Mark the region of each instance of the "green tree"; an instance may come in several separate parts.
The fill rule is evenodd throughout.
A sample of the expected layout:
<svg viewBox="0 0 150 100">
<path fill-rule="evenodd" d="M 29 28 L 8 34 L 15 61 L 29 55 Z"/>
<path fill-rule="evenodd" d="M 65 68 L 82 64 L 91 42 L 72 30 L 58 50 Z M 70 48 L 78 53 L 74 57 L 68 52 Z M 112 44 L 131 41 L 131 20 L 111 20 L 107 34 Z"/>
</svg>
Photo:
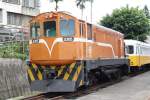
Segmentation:
<svg viewBox="0 0 150 100">
<path fill-rule="evenodd" d="M 129 8 L 128 6 L 125 7 L 123 7 L 119 9 L 115 9 L 111 15 L 109 15 L 107 14 L 104 18 L 103 16 L 103 20 L 98 23 L 106 27 L 111 28 L 118 31 L 123 33 L 125 35 L 125 39 L 133 39 L 143 41 L 146 39 L 148 34 L 149 34 L 150 30 L 150 26 L 148 18 L 146 17 L 142 9 L 141 11 L 138 7 L 134 8 L 133 7 Z"/>
<path fill-rule="evenodd" d="M 62 0 L 50 0 L 50 2 L 55 2 L 56 6 L 55 9 L 57 12 L 58 8 L 58 2 L 60 1 L 64 1 Z"/>
<path fill-rule="evenodd" d="M 145 5 L 143 10 L 145 14 L 147 17 L 148 18 L 150 19 L 150 13 L 148 8 L 147 5 Z"/>
</svg>

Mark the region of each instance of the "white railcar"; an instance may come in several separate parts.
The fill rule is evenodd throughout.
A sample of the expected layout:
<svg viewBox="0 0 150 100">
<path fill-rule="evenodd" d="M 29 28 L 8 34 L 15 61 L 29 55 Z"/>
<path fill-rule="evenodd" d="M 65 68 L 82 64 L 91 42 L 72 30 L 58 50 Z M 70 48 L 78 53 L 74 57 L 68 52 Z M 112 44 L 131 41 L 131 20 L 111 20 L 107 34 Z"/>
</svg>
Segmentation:
<svg viewBox="0 0 150 100">
<path fill-rule="evenodd" d="M 142 42 L 135 40 L 124 40 L 125 42 L 125 49 L 126 55 L 130 60 L 130 66 L 133 67 L 139 68 L 144 65 L 150 64 L 150 44 Z"/>
</svg>

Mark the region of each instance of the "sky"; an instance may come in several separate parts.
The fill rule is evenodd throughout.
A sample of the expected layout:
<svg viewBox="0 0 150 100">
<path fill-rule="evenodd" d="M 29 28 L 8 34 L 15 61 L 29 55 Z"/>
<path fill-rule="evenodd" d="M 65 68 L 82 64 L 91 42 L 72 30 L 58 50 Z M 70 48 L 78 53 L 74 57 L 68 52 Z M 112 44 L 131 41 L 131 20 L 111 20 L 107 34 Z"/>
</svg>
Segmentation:
<svg viewBox="0 0 150 100">
<path fill-rule="evenodd" d="M 150 0 L 94 0 L 93 4 L 93 8 L 92 23 L 96 24 L 97 23 L 107 14 L 111 14 L 114 9 L 124 7 L 128 4 L 130 8 L 131 7 L 137 7 L 137 6 L 142 9 L 143 9 L 144 6 L 147 5 L 150 11 Z M 76 16 L 76 17 L 81 19 L 81 10 L 78 8 L 76 6 L 75 0 L 63 0 L 63 2 L 59 2 L 59 7 L 58 11 L 65 11 L 69 12 L 73 15 Z M 51 3 L 49 1 L 51 0 L 41 0 L 40 3 L 41 1 L 41 6 L 40 11 L 43 12 L 55 11 L 55 3 Z M 90 10 L 91 8 L 90 3 L 86 3 L 86 9 L 84 10 L 84 14 L 83 19 L 89 22 L 91 22 Z"/>
</svg>

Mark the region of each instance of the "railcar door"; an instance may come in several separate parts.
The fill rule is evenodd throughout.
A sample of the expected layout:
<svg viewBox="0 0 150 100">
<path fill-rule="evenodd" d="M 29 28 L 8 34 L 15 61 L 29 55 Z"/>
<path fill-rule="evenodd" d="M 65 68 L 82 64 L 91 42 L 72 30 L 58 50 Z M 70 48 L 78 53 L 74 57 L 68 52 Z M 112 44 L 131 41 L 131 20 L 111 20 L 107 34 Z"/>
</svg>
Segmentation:
<svg viewBox="0 0 150 100">
<path fill-rule="evenodd" d="M 137 44 L 135 49 L 137 56 L 137 66 L 141 66 L 141 61 L 142 49 L 140 44 Z"/>
</svg>

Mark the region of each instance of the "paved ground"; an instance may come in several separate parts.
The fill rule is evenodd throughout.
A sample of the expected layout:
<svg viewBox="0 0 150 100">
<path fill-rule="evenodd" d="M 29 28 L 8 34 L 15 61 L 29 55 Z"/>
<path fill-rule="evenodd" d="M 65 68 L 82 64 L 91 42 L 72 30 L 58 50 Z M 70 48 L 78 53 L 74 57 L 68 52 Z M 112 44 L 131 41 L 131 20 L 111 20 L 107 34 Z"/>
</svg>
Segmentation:
<svg viewBox="0 0 150 100">
<path fill-rule="evenodd" d="M 139 75 L 135 77 L 129 79 L 108 87 L 106 88 L 101 89 L 94 93 L 81 97 L 80 97 L 76 100 L 150 100 L 150 72 L 146 72 L 146 73 Z"/>
</svg>

